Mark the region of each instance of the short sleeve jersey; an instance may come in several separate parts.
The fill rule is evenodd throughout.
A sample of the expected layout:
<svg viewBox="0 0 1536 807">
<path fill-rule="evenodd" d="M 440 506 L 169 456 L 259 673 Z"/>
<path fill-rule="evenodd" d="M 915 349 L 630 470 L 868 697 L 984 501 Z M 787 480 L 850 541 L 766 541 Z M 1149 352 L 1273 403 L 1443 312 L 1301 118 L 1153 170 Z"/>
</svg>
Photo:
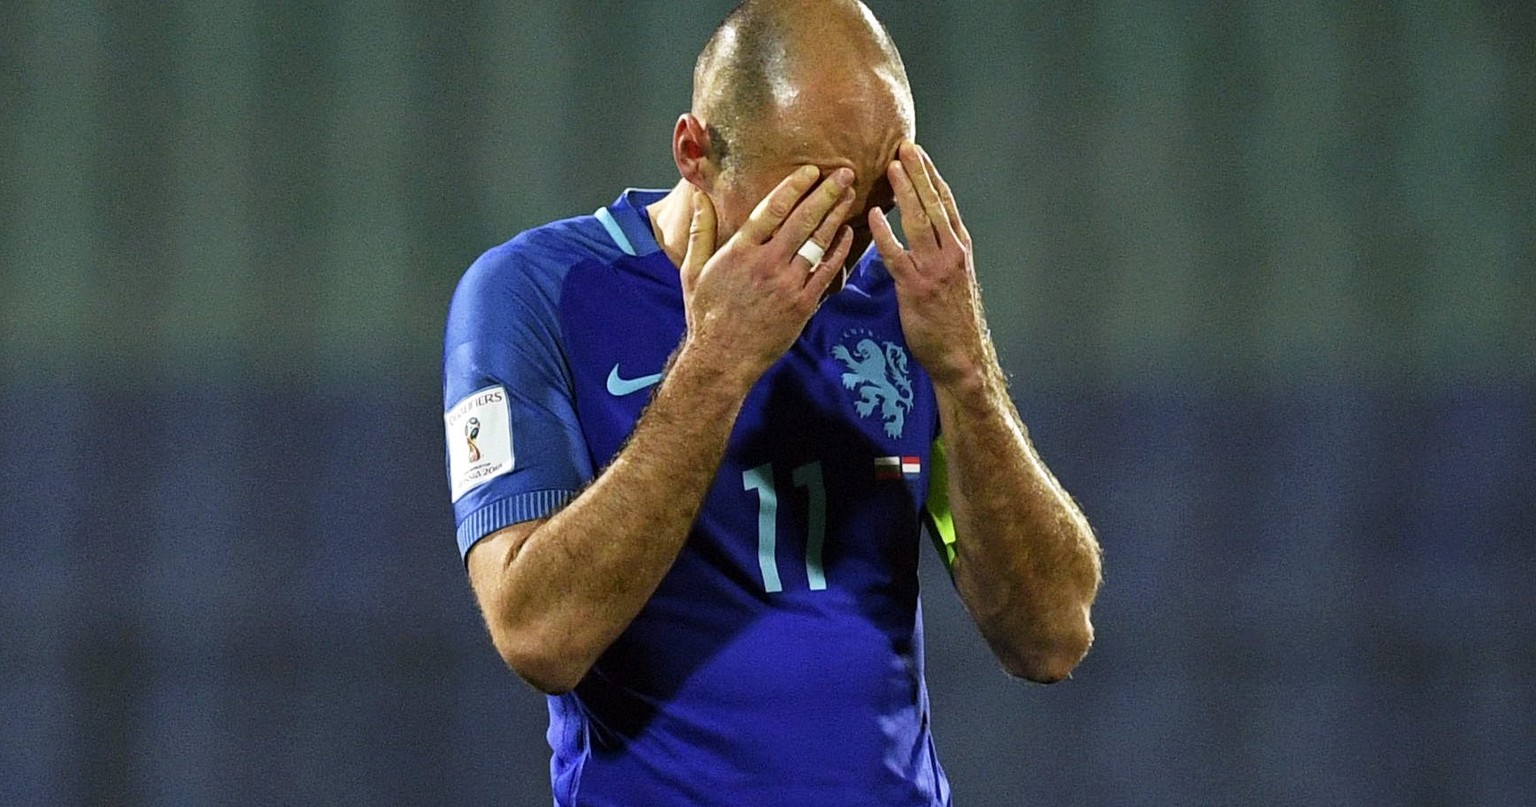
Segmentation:
<svg viewBox="0 0 1536 807">
<path fill-rule="evenodd" d="M 852 272 L 844 289 L 828 298 L 787 353 L 752 388 L 736 422 L 723 460 L 682 550 L 650 601 L 571 692 L 549 698 L 552 781 L 556 805 L 776 805 L 949 805 L 951 796 L 929 730 L 917 568 L 938 420 L 931 383 L 904 343 L 891 277 L 871 249 Z M 489 251 L 468 269 L 453 298 L 446 328 L 444 383 L 449 473 L 461 553 L 498 528 L 551 514 L 574 497 L 621 450 L 686 327 L 678 269 L 656 243 L 644 209 L 664 192 L 631 190 L 593 215 L 545 224 Z"/>
</svg>

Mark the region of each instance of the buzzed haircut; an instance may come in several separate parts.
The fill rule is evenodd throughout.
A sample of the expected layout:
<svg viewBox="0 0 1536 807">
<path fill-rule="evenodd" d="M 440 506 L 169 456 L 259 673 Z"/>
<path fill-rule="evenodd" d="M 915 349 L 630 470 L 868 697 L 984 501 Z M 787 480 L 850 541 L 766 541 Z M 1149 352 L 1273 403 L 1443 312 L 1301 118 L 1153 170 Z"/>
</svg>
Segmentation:
<svg viewBox="0 0 1536 807">
<path fill-rule="evenodd" d="M 792 77 L 791 44 L 794 40 L 793 7 L 811 5 L 780 0 L 743 0 L 721 21 L 698 56 L 693 76 L 692 110 L 704 120 L 710 135 L 710 156 L 725 170 L 729 170 L 756 147 L 750 132 L 762 123 L 775 104 L 776 88 L 787 89 Z M 905 73 L 901 58 L 887 30 L 860 2 L 844 3 L 844 7 L 858 8 L 857 13 L 874 27 L 874 45 L 905 82 Z M 836 0 L 821 0 L 815 4 L 823 14 L 835 7 Z"/>
<path fill-rule="evenodd" d="M 715 30 L 698 57 L 694 71 L 693 109 L 704 117 L 710 134 L 711 156 L 724 168 L 737 160 L 741 134 L 771 109 L 773 101 L 772 84 L 783 80 L 788 67 L 786 42 L 788 31 L 782 17 L 761 0 L 746 0 L 737 5 Z"/>
</svg>

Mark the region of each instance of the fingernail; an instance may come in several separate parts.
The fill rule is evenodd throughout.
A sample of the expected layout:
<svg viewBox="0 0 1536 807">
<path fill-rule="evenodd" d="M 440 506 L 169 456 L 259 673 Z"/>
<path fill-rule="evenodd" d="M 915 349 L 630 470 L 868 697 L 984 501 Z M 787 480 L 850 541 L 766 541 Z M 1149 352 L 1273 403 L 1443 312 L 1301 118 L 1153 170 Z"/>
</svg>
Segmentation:
<svg viewBox="0 0 1536 807">
<path fill-rule="evenodd" d="M 815 180 L 820 177 L 820 171 L 818 167 L 814 165 L 806 165 L 799 168 L 799 173 L 802 178 Z"/>
<path fill-rule="evenodd" d="M 833 175 L 834 181 L 838 184 L 846 188 L 851 186 L 853 182 L 854 176 L 853 172 L 849 169 L 845 168 L 838 168 Z"/>
</svg>

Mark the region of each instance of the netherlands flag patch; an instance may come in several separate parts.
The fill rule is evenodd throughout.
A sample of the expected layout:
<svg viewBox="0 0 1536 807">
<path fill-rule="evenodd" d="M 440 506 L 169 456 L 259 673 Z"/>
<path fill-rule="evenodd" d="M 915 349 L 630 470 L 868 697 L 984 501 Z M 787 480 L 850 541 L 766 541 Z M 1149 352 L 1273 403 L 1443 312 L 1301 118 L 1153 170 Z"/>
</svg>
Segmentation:
<svg viewBox="0 0 1536 807">
<path fill-rule="evenodd" d="M 876 480 L 893 480 L 902 479 L 907 476 L 915 476 L 921 473 L 921 458 L 917 456 L 890 456 L 874 458 L 874 472 Z"/>
</svg>

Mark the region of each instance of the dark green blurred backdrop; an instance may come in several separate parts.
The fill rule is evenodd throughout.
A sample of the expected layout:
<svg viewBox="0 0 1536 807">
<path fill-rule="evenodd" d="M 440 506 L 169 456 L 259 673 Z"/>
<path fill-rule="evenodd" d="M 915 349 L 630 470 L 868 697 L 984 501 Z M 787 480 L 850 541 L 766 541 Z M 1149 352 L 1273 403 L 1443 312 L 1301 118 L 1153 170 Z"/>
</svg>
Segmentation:
<svg viewBox="0 0 1536 807">
<path fill-rule="evenodd" d="M 1536 6 L 1522 2 L 885 2 L 870 2 L 902 48 L 917 99 L 919 135 L 955 188 L 972 231 L 994 335 L 1037 443 L 1098 527 L 1108 558 L 1097 648 L 1072 682 L 1047 690 L 1008 682 L 987 659 L 941 575 L 925 575 L 936 736 L 961 804 L 1525 804 L 1536 791 L 1536 506 Z M 462 578 L 442 474 L 439 368 L 442 316 L 457 276 L 482 251 L 537 223 L 598 208 L 627 186 L 670 186 L 669 127 L 688 104 L 691 61 L 729 2 L 236 2 L 10 2 L 0 9 L 0 799 L 6 804 L 548 803 L 542 700 L 497 666 Z"/>
</svg>

